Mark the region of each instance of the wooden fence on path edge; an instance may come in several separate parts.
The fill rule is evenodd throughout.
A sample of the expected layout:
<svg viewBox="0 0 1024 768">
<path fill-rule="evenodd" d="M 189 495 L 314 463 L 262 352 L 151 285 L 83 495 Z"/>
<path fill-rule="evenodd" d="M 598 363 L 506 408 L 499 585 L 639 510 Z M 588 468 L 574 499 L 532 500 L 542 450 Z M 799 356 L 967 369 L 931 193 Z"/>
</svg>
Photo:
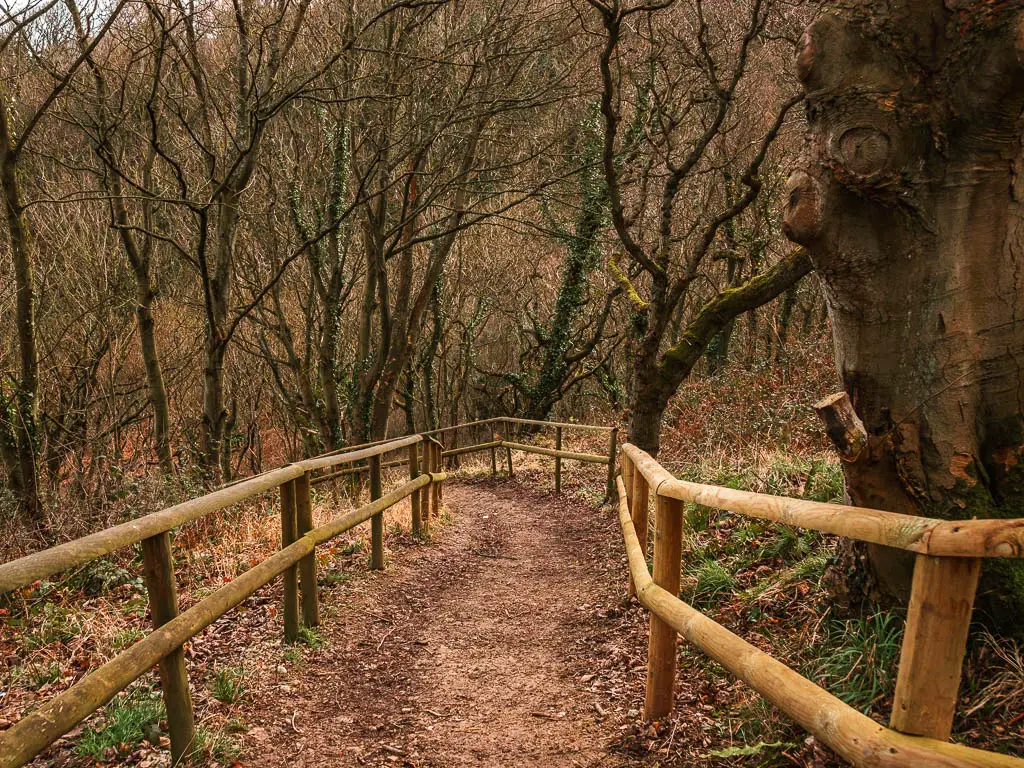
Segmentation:
<svg viewBox="0 0 1024 768">
<path fill-rule="evenodd" d="M 672 713 L 677 636 L 683 636 L 853 765 L 868 768 L 1024 768 L 1024 760 L 949 742 L 981 557 L 1024 557 L 1024 519 L 947 521 L 741 491 L 679 480 L 638 447 L 619 443 L 616 428 L 498 417 L 399 438 L 345 448 L 230 484 L 200 497 L 0 566 L 0 595 L 134 544 L 141 544 L 154 631 L 0 734 L 0 768 L 19 768 L 157 664 L 168 717 L 172 757 L 176 762 L 189 757 L 196 747 L 194 720 L 182 645 L 276 577 L 283 577 L 284 635 L 289 643 L 298 637 L 300 622 L 315 627 L 319 621 L 314 548 L 368 520 L 371 524 L 371 569 L 383 568 L 383 511 L 411 496 L 413 532 L 426 534 L 442 503 L 443 463 L 470 453 L 489 451 L 492 476 L 498 474 L 498 449 L 506 451 L 508 477 L 513 476 L 513 450 L 554 457 L 555 492 L 561 492 L 563 460 L 607 465 L 607 495 L 616 505 L 628 562 L 629 590 L 651 613 L 644 718 L 654 720 Z M 890 726 L 885 728 L 679 599 L 682 559 L 682 503 L 691 502 L 748 516 L 912 551 L 917 557 Z M 181 614 L 178 610 L 169 534 L 173 528 L 274 489 L 279 489 L 283 548 Z M 357 473 L 370 474 L 370 503 L 312 529 L 311 486 Z M 563 451 L 562 438 L 567 429 L 608 435 L 607 455 Z M 496 426 L 555 429 L 554 449 L 503 439 Z M 381 485 L 382 469 L 409 465 L 409 481 L 384 495 Z M 652 498 L 655 517 L 652 570 L 647 565 L 649 515 Z M 459 447 L 458 435 L 468 428 L 483 440 Z M 406 457 L 384 462 L 382 456 L 404 449 Z"/>
<path fill-rule="evenodd" d="M 410 496 L 413 533 L 427 533 L 443 502 L 443 461 L 474 452 L 490 450 L 492 472 L 497 473 L 497 448 L 507 448 L 510 474 L 512 450 L 555 456 L 559 485 L 562 459 L 609 465 L 608 488 L 612 493 L 616 430 L 612 428 L 495 418 L 404 437 L 348 447 L 228 484 L 208 494 L 0 565 L 0 595 L 137 544 L 141 547 L 153 631 L 60 694 L 48 700 L 0 734 L 0 768 L 20 768 L 152 668 L 158 666 L 167 717 L 173 763 L 189 759 L 198 749 L 194 716 L 183 645 L 279 575 L 283 581 L 283 624 L 286 643 L 298 639 L 301 624 L 311 628 L 320 624 L 315 548 L 369 520 L 371 525 L 370 569 L 384 568 L 383 512 Z M 170 533 L 177 527 L 276 489 L 279 495 L 282 548 L 184 612 L 179 612 Z M 493 428 L 501 422 L 554 427 L 560 436 L 563 428 L 611 434 L 608 456 L 558 451 L 499 439 Z M 310 487 L 352 473 L 370 474 L 370 502 L 314 529 Z M 488 429 L 490 439 L 480 443 L 446 450 L 436 435 L 454 435 L 467 428 Z M 382 469 L 408 464 L 409 481 L 386 494 L 382 490 Z M 404 449 L 405 458 L 384 462 L 381 457 Z"/>
<path fill-rule="evenodd" d="M 1024 760 L 950 742 L 962 665 L 982 557 L 1024 557 L 1024 519 L 945 521 L 836 504 L 826 504 L 677 480 L 651 456 L 629 443 L 622 445 L 622 473 L 616 477 L 619 520 L 629 564 L 629 589 L 650 612 L 645 718 L 655 720 L 672 712 L 676 664 L 676 639 L 679 634 L 747 684 L 851 764 L 866 768 L 1024 768 Z M 884 727 L 679 599 L 684 501 L 725 510 L 738 514 L 915 552 L 915 568 L 889 728 Z M 652 497 L 654 509 L 653 573 L 648 572 L 646 541 Z"/>
</svg>

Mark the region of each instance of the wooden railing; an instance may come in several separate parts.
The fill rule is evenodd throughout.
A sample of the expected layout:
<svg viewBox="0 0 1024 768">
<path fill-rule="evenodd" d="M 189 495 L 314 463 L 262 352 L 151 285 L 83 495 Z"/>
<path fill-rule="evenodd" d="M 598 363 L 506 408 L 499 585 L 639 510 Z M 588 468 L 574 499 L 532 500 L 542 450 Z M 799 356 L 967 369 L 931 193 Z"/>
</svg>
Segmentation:
<svg viewBox="0 0 1024 768">
<path fill-rule="evenodd" d="M 677 635 L 683 636 L 855 766 L 895 768 L 969 767 L 988 768 L 1024 768 L 1024 760 L 949 743 L 981 557 L 1024 557 L 1024 520 L 976 520 L 952 522 L 741 491 L 678 480 L 649 455 L 631 444 L 622 445 L 622 472 L 617 481 L 619 518 L 629 563 L 630 589 L 651 612 L 645 718 L 657 719 L 673 711 Z M 916 552 L 915 570 L 889 729 L 884 727 L 680 600 L 683 502 L 691 502 L 748 516 Z M 654 502 L 653 575 L 648 572 L 646 539 L 651 496 Z"/>
<path fill-rule="evenodd" d="M 157 664 L 167 715 L 172 759 L 176 764 L 196 751 L 195 725 L 183 644 L 280 575 L 283 582 L 283 622 L 285 641 L 297 640 L 301 624 L 314 628 L 319 622 L 315 548 L 366 521 L 371 523 L 370 569 L 384 568 L 383 511 L 411 496 L 412 532 L 426 534 L 443 501 L 443 459 L 490 450 L 492 473 L 497 473 L 496 450 L 505 447 L 511 476 L 513 449 L 556 457 L 556 485 L 560 488 L 562 459 L 609 465 L 608 486 L 612 488 L 617 432 L 611 428 L 494 418 L 405 437 L 345 448 L 229 484 L 209 494 L 84 537 L 0 565 L 0 594 L 29 586 L 42 579 L 140 543 L 154 631 L 0 734 L 0 768 L 20 768 Z M 279 493 L 283 548 L 180 614 L 169 533 L 177 527 L 276 489 Z M 494 429 L 503 423 L 555 428 L 559 448 L 563 429 L 606 432 L 611 436 L 608 456 L 548 449 L 500 439 Z M 352 473 L 369 473 L 370 503 L 314 529 L 310 487 Z M 445 450 L 435 435 L 456 436 L 467 428 L 488 432 L 483 442 Z M 408 464 L 410 481 L 384 495 L 382 487 L 382 469 Z M 405 449 L 406 457 L 383 463 L 382 456 Z"/>
<path fill-rule="evenodd" d="M 487 419 L 458 424 L 422 433 L 426 437 L 437 435 L 450 448 L 442 451 L 442 459 L 450 459 L 471 453 L 489 451 L 491 455 L 491 475 L 497 475 L 497 450 L 504 448 L 507 455 L 507 473 L 513 476 L 512 452 L 517 451 L 555 457 L 555 483 L 556 493 L 561 489 L 563 459 L 608 466 L 606 485 L 607 498 L 613 498 L 615 491 L 615 458 L 618 448 L 618 429 L 613 427 L 564 422 L 555 422 L 506 417 L 496 417 Z M 608 453 L 602 455 L 562 450 L 563 434 L 569 431 L 604 434 L 608 435 Z M 554 430 L 554 449 L 504 439 L 497 433 L 500 425 L 513 428 L 526 427 Z M 364 464 L 348 468 L 313 479 L 314 485 L 348 475 L 369 472 L 369 464 Z M 476 433 L 480 441 L 463 446 L 459 445 L 460 435 L 467 431 Z M 387 467 L 395 467 L 407 464 L 410 459 L 399 459 L 383 465 Z"/>
<path fill-rule="evenodd" d="M 440 469 L 440 443 L 428 436 L 412 436 L 302 461 L 230 485 L 206 495 L 26 557 L 0 565 L 0 594 L 31 585 L 36 581 L 137 544 L 142 544 L 143 566 L 154 631 L 0 734 L 0 768 L 15 768 L 26 763 L 157 664 L 159 669 L 168 722 L 172 756 L 175 764 L 196 750 L 194 717 L 182 645 L 279 575 L 283 578 L 284 635 L 289 642 L 298 638 L 300 623 L 299 584 L 301 580 L 301 621 L 311 628 L 319 623 L 315 548 L 370 519 L 372 528 L 371 568 L 383 568 L 383 511 L 412 495 L 414 525 L 426 527 L 437 513 L 441 482 L 447 477 Z M 280 492 L 282 549 L 180 614 L 171 551 L 170 530 L 274 489 Z M 371 502 L 317 528 L 313 528 L 310 488 L 315 472 L 362 460 L 370 461 Z M 381 455 L 407 448 L 411 464 L 410 481 L 386 494 L 381 493 Z M 423 444 L 422 472 L 418 447 Z"/>
<path fill-rule="evenodd" d="M 283 579 L 284 638 L 295 640 L 301 624 L 318 625 L 315 547 L 366 521 L 371 521 L 371 568 L 384 568 L 383 511 L 411 496 L 413 531 L 426 534 L 442 503 L 443 462 L 469 453 L 490 451 L 492 474 L 498 474 L 497 450 L 505 448 L 509 476 L 513 475 L 512 452 L 521 451 L 555 458 L 555 489 L 561 491 L 563 460 L 606 465 L 608 486 L 617 492 L 619 519 L 628 559 L 631 591 L 651 611 L 645 717 L 655 720 L 672 712 L 677 638 L 681 634 L 855 766 L 894 768 L 954 767 L 1024 768 L 1024 760 L 949 743 L 973 600 L 982 557 L 1024 557 L 1024 520 L 943 521 L 747 492 L 678 480 L 635 445 L 618 446 L 615 428 L 499 417 L 332 452 L 231 484 L 210 494 L 0 566 L 0 595 L 124 548 L 140 543 L 154 631 L 0 734 L 0 768 L 19 768 L 157 664 L 159 668 L 174 761 L 195 751 L 194 719 L 182 645 L 279 575 Z M 682 552 L 682 503 L 691 502 L 749 516 L 913 551 L 917 558 L 890 728 L 885 728 L 679 599 Z M 181 525 L 279 488 L 283 548 L 179 615 L 169 532 Z M 371 502 L 313 529 L 310 486 L 357 472 L 369 474 Z M 609 439 L 607 456 L 562 450 L 565 430 L 605 433 Z M 554 429 L 554 449 L 505 439 L 505 433 L 520 427 Z M 410 481 L 384 495 L 382 469 L 408 464 Z M 655 512 L 653 576 L 647 566 L 648 512 L 652 498 Z M 473 430 L 479 441 L 458 447 L 459 434 Z M 384 455 L 405 449 L 405 457 L 384 462 Z M 616 455 L 621 455 L 621 475 L 616 476 Z M 435 435 L 451 442 L 447 451 Z"/>
</svg>

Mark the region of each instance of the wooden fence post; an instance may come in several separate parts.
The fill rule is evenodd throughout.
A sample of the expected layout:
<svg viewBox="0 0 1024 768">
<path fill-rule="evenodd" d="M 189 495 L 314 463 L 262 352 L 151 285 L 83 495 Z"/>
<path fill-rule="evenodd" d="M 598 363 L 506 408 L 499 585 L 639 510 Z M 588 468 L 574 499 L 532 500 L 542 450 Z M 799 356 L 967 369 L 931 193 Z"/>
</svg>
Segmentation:
<svg viewBox="0 0 1024 768">
<path fill-rule="evenodd" d="M 675 629 L 660 619 L 652 611 L 650 619 L 647 684 L 645 702 L 645 720 L 656 720 L 669 715 L 673 709 L 677 635 Z M 678 595 L 680 586 L 682 534 L 682 501 L 656 495 L 655 500 L 656 524 L 654 551 L 653 581 L 672 595 Z"/>
<path fill-rule="evenodd" d="M 432 482 L 431 487 L 431 516 L 438 519 L 440 515 L 441 495 L 440 483 Z M 442 471 L 442 458 L 441 454 L 442 450 L 441 446 L 435 443 L 431 443 L 432 463 L 433 472 L 438 473 Z"/>
<path fill-rule="evenodd" d="M 633 508 L 632 504 L 633 498 L 633 480 L 635 469 L 632 459 L 623 452 L 621 459 L 621 472 L 623 480 L 623 485 L 626 490 L 627 506 L 631 513 Z"/>
<path fill-rule="evenodd" d="M 422 530 L 421 494 L 420 490 L 415 490 L 411 497 L 411 520 L 412 532 L 415 536 L 421 534 Z M 419 444 L 413 444 L 409 446 L 409 459 L 410 479 L 414 480 L 420 475 L 419 460 Z"/>
<path fill-rule="evenodd" d="M 555 456 L 555 490 L 556 494 L 561 494 L 562 469 L 562 461 L 560 456 Z M 560 427 L 556 427 L 555 441 L 555 449 L 560 451 L 562 448 L 562 428 Z"/>
<path fill-rule="evenodd" d="M 492 477 L 496 477 L 497 471 L 496 447 L 492 446 L 490 450 L 491 466 L 491 471 Z M 497 434 L 492 425 L 491 430 L 491 441 L 493 442 L 497 440 Z"/>
<path fill-rule="evenodd" d="M 315 550 L 298 562 L 302 592 L 302 611 L 303 623 L 308 627 L 318 626 L 320 622 L 319 613 L 317 579 Z M 295 480 L 295 499 L 297 535 L 301 536 L 313 529 L 313 520 L 310 487 L 310 473 L 307 472 Z"/>
<path fill-rule="evenodd" d="M 160 661 L 159 671 L 169 730 L 172 763 L 177 764 L 184 761 L 195 752 L 194 714 L 183 650 L 180 646 Z M 178 614 L 178 604 L 169 533 L 165 532 L 142 541 L 143 565 L 153 627 L 158 628 L 175 618 Z"/>
<path fill-rule="evenodd" d="M 432 484 L 427 486 L 422 490 L 421 495 L 420 507 L 421 511 L 421 529 L 424 536 L 429 535 L 433 501 L 432 496 L 433 491 Z M 433 465 L 433 461 L 432 444 L 428 438 L 424 438 L 422 453 L 422 464 L 423 472 L 429 474 L 435 471 Z"/>
<path fill-rule="evenodd" d="M 443 457 L 444 445 L 438 444 L 435 448 L 437 459 L 438 472 L 444 472 L 445 470 L 442 457 Z M 437 482 L 437 514 L 440 515 L 443 502 L 443 482 Z"/>
<path fill-rule="evenodd" d="M 514 477 L 513 463 L 512 456 L 512 451 L 511 447 L 506 446 L 507 456 L 508 477 L 510 479 Z"/>
<path fill-rule="evenodd" d="M 632 482 L 635 470 L 632 460 L 627 454 L 623 453 L 621 459 L 621 466 L 623 482 L 623 486 L 626 491 L 626 497 L 627 509 L 632 510 Z M 628 585 L 628 594 L 631 596 L 635 595 L 635 588 L 631 572 L 627 577 Z"/>
<path fill-rule="evenodd" d="M 618 429 L 614 428 L 610 431 L 609 446 L 609 459 L 607 476 L 606 495 L 606 501 L 613 501 L 616 491 L 615 476 L 617 448 L 617 439 Z"/>
<path fill-rule="evenodd" d="M 632 520 L 641 549 L 646 557 L 648 549 L 649 517 L 649 485 L 645 477 L 634 465 L 632 469 L 632 484 L 633 488 L 630 507 Z"/>
<path fill-rule="evenodd" d="M 951 735 L 969 627 L 982 560 L 975 558 L 939 557 L 917 554 L 890 726 L 900 732 L 948 741 Z"/>
<path fill-rule="evenodd" d="M 370 570 L 384 570 L 384 553 L 383 536 L 384 532 L 383 517 L 383 511 L 371 517 L 371 553 Z M 376 455 L 369 458 L 370 484 L 370 497 L 371 501 L 379 499 L 382 494 L 381 462 L 380 455 Z"/>
<path fill-rule="evenodd" d="M 294 565 L 286 569 L 282 575 L 284 596 L 283 615 L 285 641 L 289 643 L 296 641 L 298 637 L 299 618 L 298 609 L 298 567 Z M 295 542 L 297 538 L 297 526 L 295 496 L 295 480 L 281 484 L 280 488 L 282 533 L 282 549 Z"/>
</svg>

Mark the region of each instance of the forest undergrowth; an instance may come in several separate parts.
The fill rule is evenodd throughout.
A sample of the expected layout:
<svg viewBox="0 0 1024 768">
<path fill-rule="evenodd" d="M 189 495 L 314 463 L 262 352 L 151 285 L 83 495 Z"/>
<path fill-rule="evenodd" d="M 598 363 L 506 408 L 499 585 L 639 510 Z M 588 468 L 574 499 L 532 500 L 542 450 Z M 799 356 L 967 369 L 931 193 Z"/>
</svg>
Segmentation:
<svg viewBox="0 0 1024 768">
<path fill-rule="evenodd" d="M 845 610 L 834 602 L 828 590 L 826 574 L 835 561 L 836 538 L 689 504 L 685 508 L 681 598 L 882 724 L 889 722 L 905 616 L 901 611 L 871 609 Z M 843 472 L 810 405 L 838 389 L 829 344 L 802 348 L 790 359 L 729 369 L 717 377 L 696 377 L 683 386 L 671 405 L 658 459 L 678 477 L 732 488 L 842 504 Z M 682 643 L 678 668 L 701 671 L 699 690 L 684 689 L 677 716 L 637 734 L 635 744 L 639 752 L 663 756 L 662 765 L 686 765 L 704 758 L 714 765 L 763 767 L 797 765 L 818 767 L 844 764 L 776 709 L 697 650 Z M 1019 711 L 1019 692 L 1024 689 L 1024 649 L 1018 642 L 993 636 L 977 624 L 971 632 L 953 738 L 980 748 L 1024 757 L 1024 714 Z"/>
<path fill-rule="evenodd" d="M 899 611 L 845 613 L 832 603 L 823 581 L 835 553 L 834 538 L 687 504 L 681 598 L 884 724 L 891 706 L 903 624 Z M 830 502 L 842 500 L 842 475 L 809 406 L 835 386 L 825 351 L 807 348 L 798 359 L 692 379 L 672 402 L 664 429 L 660 460 L 679 477 L 731 487 Z M 139 553 L 127 550 L 0 599 L 0 731 L 142 637 L 148 629 L 148 612 Z M 655 724 L 642 724 L 642 673 L 629 676 L 631 727 L 610 737 L 629 765 L 830 766 L 841 763 L 758 696 L 684 642 L 679 651 L 680 684 L 676 716 Z M 240 738 L 248 728 L 237 708 L 261 686 L 261 678 L 301 664 L 305 653 L 322 643 L 316 631 L 305 631 L 299 644 L 287 648 L 280 642 L 279 588 L 272 584 L 186 646 L 202 749 L 210 764 L 233 765 L 240 761 Z M 184 610 L 277 549 L 280 532 L 275 500 L 271 495 L 182 527 L 173 537 L 181 603 Z M 34 765 L 166 765 L 168 741 L 156 675 L 151 672 L 47 751 Z M 955 735 L 974 746 L 1024 756 L 1024 730 L 1017 695 L 1024 687 L 1024 648 L 978 629 L 971 634 Z M 318 550 L 324 606 L 345 598 L 346 590 L 367 576 L 368 542 L 361 528 Z M 161 486 L 147 478 L 106 500 L 87 527 L 95 529 L 178 500 L 199 489 Z M 356 485 L 315 488 L 316 523 L 321 523 L 366 496 Z M 638 660 L 645 654 L 647 616 L 634 604 L 622 602 L 620 629 Z M 386 514 L 389 549 L 421 545 L 411 534 L 407 501 Z M 598 475 L 566 464 L 566 487 L 596 505 L 603 491 Z M 552 483 L 548 458 L 516 456 L 526 478 L 544 488 Z M 569 450 L 603 451 L 603 438 L 580 436 L 566 440 Z M 483 458 L 462 462 L 468 475 L 489 473 L 489 463 Z M 5 536 L 4 561 L 20 554 L 18 544 Z M 68 526 L 68 536 L 82 532 L 77 524 Z M 549 445 L 551 436 L 539 435 L 536 442 Z"/>
</svg>

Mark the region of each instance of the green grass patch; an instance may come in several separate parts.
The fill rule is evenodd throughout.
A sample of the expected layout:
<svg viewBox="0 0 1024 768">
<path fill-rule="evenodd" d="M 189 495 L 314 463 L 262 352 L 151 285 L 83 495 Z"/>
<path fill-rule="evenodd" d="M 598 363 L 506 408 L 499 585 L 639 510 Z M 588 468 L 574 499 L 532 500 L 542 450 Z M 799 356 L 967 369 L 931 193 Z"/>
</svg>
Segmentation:
<svg viewBox="0 0 1024 768">
<path fill-rule="evenodd" d="M 318 649 L 324 646 L 326 642 L 323 637 L 316 629 L 305 626 L 300 626 L 298 632 L 298 642 L 303 644 L 312 649 Z"/>
<path fill-rule="evenodd" d="M 141 566 L 141 560 L 137 558 L 137 562 L 128 565 L 116 561 L 112 558 L 100 558 L 87 564 L 77 571 L 68 580 L 69 585 L 75 588 L 82 589 L 86 594 L 94 596 L 108 592 L 118 587 L 130 585 L 137 591 L 143 591 L 143 581 L 140 568 L 131 565 Z"/>
<path fill-rule="evenodd" d="M 112 644 L 115 650 L 122 650 L 134 644 L 145 637 L 145 633 L 137 628 L 128 627 L 117 631 L 112 638 Z"/>
<path fill-rule="evenodd" d="M 240 701 L 245 697 L 247 690 L 244 680 L 244 669 L 240 667 L 224 667 L 216 670 L 211 687 L 212 693 L 215 699 L 226 704 L 234 704 Z"/>
<path fill-rule="evenodd" d="M 25 636 L 25 645 L 28 650 L 35 650 L 46 646 L 52 643 L 65 643 L 76 637 L 81 631 L 80 619 L 74 614 L 71 608 L 63 605 L 47 602 L 42 607 L 40 614 L 40 622 L 38 628 Z"/>
<path fill-rule="evenodd" d="M 143 688 L 116 699 L 105 707 L 104 714 L 104 725 L 97 727 L 89 727 L 84 730 L 76 746 L 76 752 L 80 755 L 99 761 L 109 761 L 111 752 L 121 754 L 133 751 L 142 740 L 158 739 L 160 731 L 159 724 L 165 715 L 163 702 L 150 688 Z"/>
<path fill-rule="evenodd" d="M 198 728 L 196 732 L 196 743 L 201 752 L 216 764 L 223 765 L 234 765 L 241 757 L 242 752 L 240 743 L 229 733 L 225 730 L 215 730 L 204 728 Z"/>
<path fill-rule="evenodd" d="M 38 688 L 58 680 L 61 674 L 61 668 L 59 664 L 55 662 L 45 664 L 34 664 L 29 667 L 28 671 L 28 675 L 32 682 L 34 687 Z"/>
<path fill-rule="evenodd" d="M 345 571 L 329 571 L 322 575 L 322 582 L 328 585 L 333 585 L 345 583 L 351 580 L 354 576 L 353 574 Z"/>
<path fill-rule="evenodd" d="M 363 539 L 354 539 L 354 540 L 347 542 L 342 549 L 342 554 L 348 556 L 363 552 L 364 548 Z"/>
<path fill-rule="evenodd" d="M 687 575 L 693 580 L 694 584 L 690 594 L 690 602 L 694 605 L 707 605 L 713 602 L 718 595 L 733 591 L 736 586 L 736 580 L 730 571 L 717 560 L 711 559 L 703 559 L 687 571 Z"/>
<path fill-rule="evenodd" d="M 684 509 L 684 530 L 689 534 L 693 535 L 706 532 L 710 528 L 712 521 L 718 516 L 718 511 L 711 508 L 696 504 L 687 502 Z"/>
<path fill-rule="evenodd" d="M 760 757 L 768 753 L 776 753 L 782 750 L 795 747 L 796 743 L 779 741 L 768 743 L 761 741 L 751 745 L 734 746 L 709 752 L 702 756 L 708 758 Z"/>
<path fill-rule="evenodd" d="M 823 642 L 811 649 L 811 659 L 805 667 L 804 673 L 831 693 L 864 713 L 868 713 L 876 702 L 893 694 L 904 627 L 904 618 L 892 612 L 880 612 L 862 618 L 827 620 L 824 625 L 825 635 Z"/>
</svg>

